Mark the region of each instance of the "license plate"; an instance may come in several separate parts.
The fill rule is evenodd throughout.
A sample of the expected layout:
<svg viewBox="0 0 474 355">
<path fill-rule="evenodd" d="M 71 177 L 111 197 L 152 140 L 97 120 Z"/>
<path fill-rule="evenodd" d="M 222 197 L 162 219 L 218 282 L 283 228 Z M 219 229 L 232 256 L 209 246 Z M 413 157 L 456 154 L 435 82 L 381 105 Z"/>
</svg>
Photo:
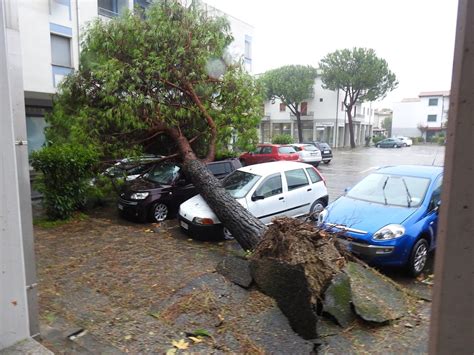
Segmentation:
<svg viewBox="0 0 474 355">
<path fill-rule="evenodd" d="M 119 210 L 123 210 L 124 208 L 124 206 L 120 204 L 118 204 L 118 208 Z"/>
<path fill-rule="evenodd" d="M 316 153 L 310 153 L 311 156 L 316 156 L 318 154 Z"/>
<path fill-rule="evenodd" d="M 183 221 L 180 221 L 180 223 L 181 227 L 187 230 L 189 229 L 189 225 Z"/>
<path fill-rule="evenodd" d="M 327 150 L 326 150 L 322 152 L 325 154 L 329 154 L 331 152 Z"/>
</svg>

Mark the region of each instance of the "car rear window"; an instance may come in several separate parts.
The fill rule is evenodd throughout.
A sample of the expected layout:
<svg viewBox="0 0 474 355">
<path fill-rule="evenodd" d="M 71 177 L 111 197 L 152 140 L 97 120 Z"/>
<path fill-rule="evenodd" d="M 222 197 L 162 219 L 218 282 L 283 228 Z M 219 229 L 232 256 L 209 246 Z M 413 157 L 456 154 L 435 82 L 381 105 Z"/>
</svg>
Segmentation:
<svg viewBox="0 0 474 355">
<path fill-rule="evenodd" d="M 232 165 L 228 162 L 223 162 L 219 163 L 215 163 L 209 164 L 207 166 L 210 172 L 214 175 L 221 175 L 230 173 L 232 171 L 231 166 Z"/>
<path fill-rule="evenodd" d="M 331 149 L 329 145 L 326 143 L 319 143 L 319 145 L 320 149 L 325 150 L 329 150 Z"/>
<path fill-rule="evenodd" d="M 285 172 L 286 179 L 287 181 L 288 191 L 289 191 L 305 186 L 309 184 L 307 177 L 303 169 L 296 169 L 294 170 L 290 170 Z"/>
<path fill-rule="evenodd" d="M 291 154 L 296 153 L 295 149 L 293 147 L 287 146 L 283 146 L 278 148 L 278 152 L 281 154 Z"/>
<path fill-rule="evenodd" d="M 306 145 L 303 146 L 304 150 L 309 151 L 315 151 L 319 150 L 313 145 L 310 144 Z"/>
</svg>

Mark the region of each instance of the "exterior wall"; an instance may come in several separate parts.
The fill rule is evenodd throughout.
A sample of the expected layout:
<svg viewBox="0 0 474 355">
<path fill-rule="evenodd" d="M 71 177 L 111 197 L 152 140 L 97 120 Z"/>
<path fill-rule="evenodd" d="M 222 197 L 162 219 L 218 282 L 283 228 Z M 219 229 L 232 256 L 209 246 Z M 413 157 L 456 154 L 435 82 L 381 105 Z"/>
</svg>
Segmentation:
<svg viewBox="0 0 474 355">
<path fill-rule="evenodd" d="M 328 90 L 323 88 L 321 78 L 316 77 L 313 87 L 313 92 L 307 100 L 307 115 L 301 116 L 303 127 L 303 141 L 311 140 L 324 141 L 336 147 L 344 146 L 349 144 L 349 134 L 346 130 L 347 122 L 346 114 L 342 104 L 344 97 L 343 92 Z M 266 100 L 264 108 L 265 111 L 261 126 L 261 142 L 269 142 L 272 136 L 281 133 L 287 133 L 292 134 L 294 138 L 298 137 L 296 118 L 287 107 L 284 111 L 280 112 L 280 101 L 275 99 L 275 103 Z M 375 110 L 371 108 L 371 103 L 364 103 L 357 105 L 356 114 L 354 118 L 354 124 L 356 144 L 360 145 L 365 143 L 365 137 L 372 135 L 372 123 L 374 119 Z M 308 132 L 312 128 L 312 135 Z M 337 124 L 338 130 L 335 129 Z"/>
<path fill-rule="evenodd" d="M 449 105 L 449 96 L 439 96 L 424 96 L 417 99 L 411 99 L 396 103 L 394 105 L 392 128 L 392 136 L 421 136 L 421 132 L 417 128 L 419 124 L 426 126 L 431 130 L 440 132 L 445 130 Z M 435 106 L 429 106 L 429 99 L 438 99 L 438 104 Z M 436 121 L 432 122 L 428 122 L 428 115 L 436 115 Z"/>
</svg>

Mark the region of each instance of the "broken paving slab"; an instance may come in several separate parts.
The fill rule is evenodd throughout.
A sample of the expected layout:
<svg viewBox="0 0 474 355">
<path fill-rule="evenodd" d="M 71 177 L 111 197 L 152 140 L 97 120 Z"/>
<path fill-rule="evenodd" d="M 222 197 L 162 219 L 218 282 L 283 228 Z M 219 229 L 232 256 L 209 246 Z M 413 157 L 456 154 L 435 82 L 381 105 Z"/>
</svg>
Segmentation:
<svg viewBox="0 0 474 355">
<path fill-rule="evenodd" d="M 352 303 L 357 314 L 364 320 L 373 322 L 382 323 L 397 319 L 405 315 L 407 311 L 407 302 L 404 294 L 393 285 L 372 270 L 354 262 L 349 262 L 343 270 L 349 278 L 352 297 Z"/>
<path fill-rule="evenodd" d="M 352 295 L 349 277 L 345 273 L 341 272 L 332 279 L 330 285 L 326 291 L 324 296 L 323 311 L 332 316 L 341 327 L 346 327 L 356 319 L 356 317 L 351 307 Z"/>
<path fill-rule="evenodd" d="M 251 275 L 249 263 L 247 259 L 235 256 L 226 256 L 216 267 L 216 271 L 225 277 L 230 281 L 236 284 L 245 288 L 248 288 L 251 284 L 253 280 Z"/>
</svg>

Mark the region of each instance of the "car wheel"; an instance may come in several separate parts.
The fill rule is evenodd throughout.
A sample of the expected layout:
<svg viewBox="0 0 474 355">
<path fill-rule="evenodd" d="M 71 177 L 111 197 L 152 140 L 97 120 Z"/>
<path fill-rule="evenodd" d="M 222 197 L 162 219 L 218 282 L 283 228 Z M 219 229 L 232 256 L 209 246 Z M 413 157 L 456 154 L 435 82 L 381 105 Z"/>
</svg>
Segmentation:
<svg viewBox="0 0 474 355">
<path fill-rule="evenodd" d="M 324 161 L 324 165 L 325 163 L 326 165 L 330 163 L 331 160 L 326 160 L 328 161 Z"/>
<path fill-rule="evenodd" d="M 380 144 L 376 144 L 376 148 L 380 148 Z"/>
<path fill-rule="evenodd" d="M 155 222 L 160 222 L 164 221 L 167 217 L 169 212 L 168 207 L 164 204 L 159 202 L 154 204 L 151 210 L 152 214 L 151 212 L 152 220 Z"/>
<path fill-rule="evenodd" d="M 408 266 L 409 273 L 414 277 L 420 275 L 423 271 L 426 265 L 428 257 L 428 253 L 429 249 L 428 242 L 422 238 L 417 241 L 414 246 L 411 253 Z"/>
<path fill-rule="evenodd" d="M 405 143 L 404 142 L 403 147 L 407 147 L 407 144 Z"/>
<path fill-rule="evenodd" d="M 319 166 L 320 162 L 317 162 L 312 165 L 317 168 Z"/>
<path fill-rule="evenodd" d="M 225 227 L 223 229 L 223 236 L 225 240 L 232 240 L 235 238 L 231 235 L 233 234 Z"/>
<path fill-rule="evenodd" d="M 317 199 L 312 205 L 310 209 L 309 216 L 310 219 L 314 221 L 317 221 L 319 213 L 324 210 L 324 209 L 327 205 L 327 204 L 324 200 L 320 199 Z"/>
</svg>

